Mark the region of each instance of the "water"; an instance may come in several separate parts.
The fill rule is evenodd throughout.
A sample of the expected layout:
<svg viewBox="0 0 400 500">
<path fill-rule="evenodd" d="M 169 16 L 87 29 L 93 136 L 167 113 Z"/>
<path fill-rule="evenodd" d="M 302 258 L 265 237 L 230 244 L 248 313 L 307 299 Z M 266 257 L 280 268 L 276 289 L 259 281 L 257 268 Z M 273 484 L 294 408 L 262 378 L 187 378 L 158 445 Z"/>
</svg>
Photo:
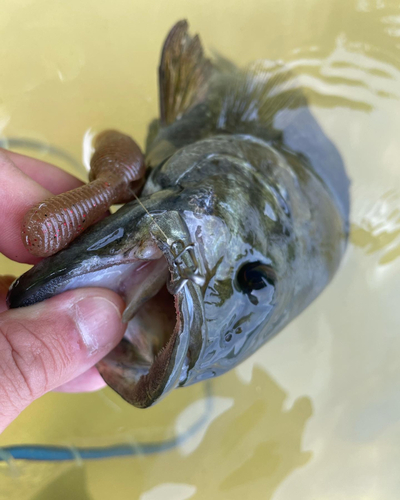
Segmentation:
<svg viewBox="0 0 400 500">
<path fill-rule="evenodd" d="M 143 144 L 148 123 L 157 113 L 156 71 L 162 39 L 175 21 L 186 16 L 206 46 L 242 64 L 261 58 L 286 61 L 295 70 L 311 102 L 314 115 L 340 152 L 352 181 L 351 242 L 340 270 L 329 288 L 294 322 L 237 369 L 213 382 L 212 410 L 200 431 L 169 453 L 99 462 L 52 464 L 16 462 L 0 466 L 0 498 L 24 500 L 136 498 L 142 500 L 226 499 L 321 500 L 398 499 L 400 488 L 400 372 L 397 365 L 400 353 L 400 278 L 400 3 L 383 0 L 287 0 L 175 1 L 131 2 L 120 0 L 52 2 L 48 0 L 6 0 L 2 3 L 0 58 L 0 126 L 3 137 L 27 137 L 63 149 L 81 162 L 85 135 L 113 126 L 131 134 Z M 1 435 L 0 446 L 18 443 L 40 443 L 89 446 L 164 440 L 183 433 L 205 410 L 205 396 L 202 384 L 176 391 L 160 405 L 142 412 L 124 403 L 110 390 L 84 395 L 50 394 L 33 404 Z M 50 152 L 32 150 L 32 154 L 71 169 L 68 160 L 61 161 Z M 23 267 L 0 258 L 0 272 L 19 273 Z"/>
</svg>

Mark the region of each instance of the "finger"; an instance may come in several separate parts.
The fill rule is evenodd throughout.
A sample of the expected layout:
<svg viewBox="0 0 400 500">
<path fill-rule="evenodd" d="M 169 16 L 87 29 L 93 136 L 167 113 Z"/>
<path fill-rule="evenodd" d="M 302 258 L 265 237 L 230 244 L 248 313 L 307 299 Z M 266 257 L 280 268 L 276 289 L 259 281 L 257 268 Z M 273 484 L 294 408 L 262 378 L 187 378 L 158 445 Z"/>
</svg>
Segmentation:
<svg viewBox="0 0 400 500">
<path fill-rule="evenodd" d="M 2 195 L 0 197 L 0 253 L 4 254 L 11 259 L 19 262 L 32 263 L 38 262 L 38 258 L 31 256 L 22 243 L 21 232 L 22 221 L 25 214 L 33 205 L 51 196 L 51 193 L 30 178 L 14 165 L 10 159 L 0 150 L 0 183 Z"/>
<path fill-rule="evenodd" d="M 7 310 L 6 299 L 7 294 L 10 286 L 15 279 L 16 278 L 10 275 L 6 275 L 2 276 L 0 274 L 0 313 L 6 310 Z"/>
<path fill-rule="evenodd" d="M 101 376 L 98 371 L 96 367 L 93 367 L 81 375 L 55 389 L 56 392 L 68 392 L 72 393 L 79 392 L 92 392 L 104 388 L 106 384 Z"/>
<path fill-rule="evenodd" d="M 0 431 L 4 429 L 23 409 L 40 396 L 79 376 L 93 366 L 109 352 L 122 338 L 126 325 L 122 323 L 121 316 L 124 306 L 122 299 L 112 291 L 98 288 L 89 288 L 69 291 L 33 306 L 6 311 L 0 314 Z"/>
<path fill-rule="evenodd" d="M 14 164 L 28 176 L 43 187 L 53 194 L 59 194 L 66 191 L 74 189 L 83 184 L 80 180 L 61 169 L 53 165 L 24 155 L 5 150 L 0 148 L 3 154 L 7 156 Z"/>
</svg>

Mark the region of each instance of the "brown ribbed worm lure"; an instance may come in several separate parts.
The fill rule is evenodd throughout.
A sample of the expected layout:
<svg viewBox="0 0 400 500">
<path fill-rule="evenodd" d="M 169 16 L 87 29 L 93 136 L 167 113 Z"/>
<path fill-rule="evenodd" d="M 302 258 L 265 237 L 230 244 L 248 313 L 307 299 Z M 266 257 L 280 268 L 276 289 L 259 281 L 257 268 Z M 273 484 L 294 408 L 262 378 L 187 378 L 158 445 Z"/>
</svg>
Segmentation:
<svg viewBox="0 0 400 500">
<path fill-rule="evenodd" d="M 52 255 L 65 247 L 87 228 L 102 216 L 111 205 L 131 201 L 144 182 L 145 166 L 144 157 L 139 147 L 133 139 L 117 131 L 109 130 L 101 133 L 95 139 L 95 150 L 90 163 L 89 183 L 75 189 L 50 198 L 32 207 L 25 215 L 22 226 L 22 238 L 25 246 L 31 254 L 40 257 L 44 257 Z"/>
</svg>

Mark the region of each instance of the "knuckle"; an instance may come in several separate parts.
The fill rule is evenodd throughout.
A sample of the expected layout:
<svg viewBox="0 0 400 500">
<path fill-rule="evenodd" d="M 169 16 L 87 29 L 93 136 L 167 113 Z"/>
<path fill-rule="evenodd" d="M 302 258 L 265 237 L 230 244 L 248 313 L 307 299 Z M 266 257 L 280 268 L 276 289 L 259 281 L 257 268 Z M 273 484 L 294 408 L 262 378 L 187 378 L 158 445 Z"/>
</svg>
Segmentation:
<svg viewBox="0 0 400 500">
<path fill-rule="evenodd" d="M 62 344 L 53 336 L 46 336 L 46 343 L 25 325 L 18 323 L 0 323 L 0 395 L 12 406 L 25 406 L 38 397 L 51 389 L 51 380 L 58 379 L 61 375 L 69 361 L 68 353 L 63 348 Z"/>
<path fill-rule="evenodd" d="M 24 375 L 20 370 L 15 361 L 15 352 L 12 345 L 9 341 L 7 329 L 0 325 L 0 353 L 1 357 L 0 372 L 0 398 L 2 413 L 7 413 L 25 406 L 32 398 L 31 389 Z"/>
</svg>

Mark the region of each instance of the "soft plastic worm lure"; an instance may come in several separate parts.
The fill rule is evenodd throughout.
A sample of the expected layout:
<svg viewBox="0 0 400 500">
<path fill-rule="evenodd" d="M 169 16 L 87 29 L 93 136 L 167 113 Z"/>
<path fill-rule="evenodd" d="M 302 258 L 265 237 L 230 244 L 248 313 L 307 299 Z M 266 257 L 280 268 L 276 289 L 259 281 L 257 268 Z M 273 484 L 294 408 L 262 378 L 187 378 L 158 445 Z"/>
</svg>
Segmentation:
<svg viewBox="0 0 400 500">
<path fill-rule="evenodd" d="M 73 190 L 50 198 L 32 207 L 24 217 L 22 228 L 22 238 L 25 246 L 31 254 L 40 257 L 50 256 L 67 246 L 83 231 L 97 220 L 113 204 L 125 203 L 132 200 L 144 181 L 145 167 L 144 157 L 139 147 L 133 139 L 117 131 L 109 130 L 98 135 L 95 141 L 95 150 L 91 160 L 91 168 L 89 176 L 90 183 Z"/>
</svg>

